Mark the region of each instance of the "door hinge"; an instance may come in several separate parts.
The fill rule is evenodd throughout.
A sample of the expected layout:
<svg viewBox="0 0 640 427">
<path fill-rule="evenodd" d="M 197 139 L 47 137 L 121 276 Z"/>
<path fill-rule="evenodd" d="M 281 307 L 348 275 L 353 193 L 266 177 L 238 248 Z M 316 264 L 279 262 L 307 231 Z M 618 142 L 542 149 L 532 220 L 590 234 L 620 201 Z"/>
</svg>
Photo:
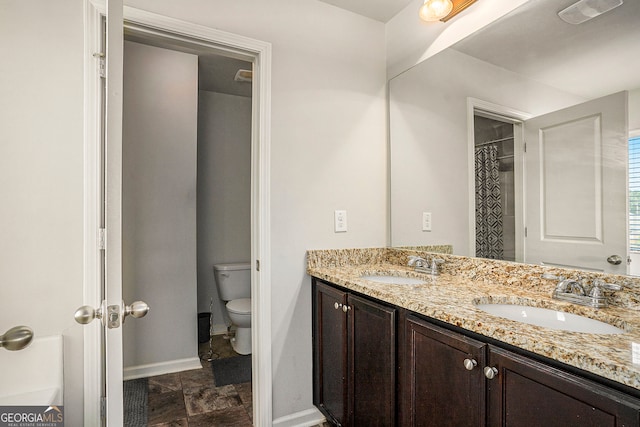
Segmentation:
<svg viewBox="0 0 640 427">
<path fill-rule="evenodd" d="M 526 226 L 524 229 L 524 237 L 526 238 L 528 234 L 528 230 Z"/>
<path fill-rule="evenodd" d="M 100 402 L 100 415 L 101 419 L 105 419 L 106 417 L 106 397 L 102 396 L 101 395 Z"/>
<path fill-rule="evenodd" d="M 527 151 L 527 145 L 525 141 L 523 144 L 523 152 L 526 153 Z"/>
<path fill-rule="evenodd" d="M 98 248 L 101 250 L 106 250 L 106 229 L 104 228 L 99 228 L 98 231 Z"/>
<path fill-rule="evenodd" d="M 260 271 L 260 261 L 258 260 L 256 260 L 256 271 Z"/>
<path fill-rule="evenodd" d="M 100 52 L 93 54 L 93 57 L 99 60 L 99 67 L 98 71 L 99 75 L 102 79 L 106 77 L 106 58 L 104 53 Z"/>
</svg>

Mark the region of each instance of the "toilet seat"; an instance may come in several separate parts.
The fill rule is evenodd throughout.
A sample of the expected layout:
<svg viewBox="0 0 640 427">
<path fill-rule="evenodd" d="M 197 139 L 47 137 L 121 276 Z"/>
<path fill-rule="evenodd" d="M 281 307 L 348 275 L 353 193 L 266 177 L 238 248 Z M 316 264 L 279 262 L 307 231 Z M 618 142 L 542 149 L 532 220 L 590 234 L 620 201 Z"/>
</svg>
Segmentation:
<svg viewBox="0 0 640 427">
<path fill-rule="evenodd" d="M 239 298 L 241 299 L 236 299 L 228 302 L 226 305 L 227 310 L 232 313 L 239 314 L 251 314 L 251 298 Z"/>
</svg>

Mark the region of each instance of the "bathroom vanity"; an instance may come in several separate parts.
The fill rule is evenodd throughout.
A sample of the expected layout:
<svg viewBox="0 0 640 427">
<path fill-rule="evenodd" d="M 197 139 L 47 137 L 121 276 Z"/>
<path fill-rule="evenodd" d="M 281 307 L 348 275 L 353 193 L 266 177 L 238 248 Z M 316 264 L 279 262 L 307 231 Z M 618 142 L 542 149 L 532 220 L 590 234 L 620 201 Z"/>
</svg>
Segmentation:
<svg viewBox="0 0 640 427">
<path fill-rule="evenodd" d="M 372 425 L 485 426 L 577 425 L 584 426 L 640 426 L 640 369 L 636 347 L 640 340 L 640 322 L 634 305 L 635 279 L 623 278 L 625 291 L 615 297 L 614 306 L 601 310 L 551 300 L 554 283 L 546 283 L 537 267 L 443 255 L 445 263 L 439 276 L 426 276 L 404 266 L 404 259 L 413 252 L 380 249 L 366 256 L 361 253 L 310 251 L 308 271 L 313 278 L 314 403 L 332 424 L 348 426 Z M 478 303 L 506 301 L 520 305 L 549 307 L 615 324 L 624 332 L 616 335 L 580 333 L 548 329 L 490 315 L 477 308 Z M 398 283 L 382 283 L 362 278 L 371 275 L 399 277 Z M 402 284 L 402 277 L 420 278 L 423 284 Z"/>
</svg>

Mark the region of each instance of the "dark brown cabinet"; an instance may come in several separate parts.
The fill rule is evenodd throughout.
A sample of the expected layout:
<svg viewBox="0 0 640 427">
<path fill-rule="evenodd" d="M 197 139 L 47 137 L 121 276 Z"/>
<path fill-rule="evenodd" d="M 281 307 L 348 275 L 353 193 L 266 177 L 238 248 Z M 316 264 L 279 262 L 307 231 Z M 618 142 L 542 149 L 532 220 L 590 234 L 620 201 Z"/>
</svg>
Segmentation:
<svg viewBox="0 0 640 427">
<path fill-rule="evenodd" d="M 488 388 L 488 426 L 527 427 L 535 425 L 546 426 L 591 426 L 596 427 L 613 426 L 640 426 L 640 401 L 621 392 L 528 358 L 494 346 L 488 345 L 488 360 L 489 368 L 496 368 L 497 374 L 493 379 L 487 380 Z"/>
<path fill-rule="evenodd" d="M 314 403 L 333 424 L 344 426 L 395 426 L 396 411 L 396 309 L 344 291 L 314 279 L 313 287 L 314 391 Z"/>
<path fill-rule="evenodd" d="M 572 426 L 615 427 L 640 425 L 640 400 L 611 388 L 530 358 L 438 326 L 410 314 L 404 322 L 404 349 L 401 359 L 404 372 L 401 379 L 401 426 L 505 426 L 509 427 L 554 426 Z"/>
<path fill-rule="evenodd" d="M 485 378 L 482 371 L 485 364 L 485 344 L 465 336 L 434 325 L 410 315 L 405 319 L 403 362 L 401 405 L 401 425 L 414 426 L 485 426 Z"/>
<path fill-rule="evenodd" d="M 313 278 L 314 403 L 332 424 L 342 426 L 427 426 L 478 427 L 583 426 L 640 427 L 640 400 L 635 393 L 627 393 L 561 368 L 557 362 L 542 360 L 534 355 L 506 350 L 496 341 L 422 317 L 407 310 L 383 304 Z"/>
</svg>

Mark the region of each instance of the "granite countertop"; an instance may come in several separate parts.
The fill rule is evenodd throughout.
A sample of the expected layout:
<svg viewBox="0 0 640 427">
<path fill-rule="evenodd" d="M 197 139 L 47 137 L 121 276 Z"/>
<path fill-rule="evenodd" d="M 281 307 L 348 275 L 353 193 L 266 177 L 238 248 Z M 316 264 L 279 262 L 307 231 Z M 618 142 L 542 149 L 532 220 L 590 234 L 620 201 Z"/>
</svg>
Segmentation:
<svg viewBox="0 0 640 427">
<path fill-rule="evenodd" d="M 416 272 L 410 267 L 388 262 L 383 256 L 373 261 L 362 260 L 354 265 L 345 265 L 339 262 L 328 265 L 321 262 L 308 262 L 308 274 L 357 292 L 532 352 L 631 387 L 640 390 L 640 313 L 635 309 L 614 305 L 600 310 L 552 299 L 551 296 L 555 283 L 537 284 L 530 286 L 515 286 L 507 280 L 470 278 L 452 271 L 445 271 L 437 276 Z M 623 334 L 609 335 L 560 331 L 526 324 L 491 315 L 477 308 L 477 303 L 508 303 L 549 308 L 577 314 L 606 322 L 625 330 Z M 361 275 L 386 274 L 422 278 L 426 284 L 418 285 L 399 285 L 382 283 L 361 279 Z"/>
</svg>

